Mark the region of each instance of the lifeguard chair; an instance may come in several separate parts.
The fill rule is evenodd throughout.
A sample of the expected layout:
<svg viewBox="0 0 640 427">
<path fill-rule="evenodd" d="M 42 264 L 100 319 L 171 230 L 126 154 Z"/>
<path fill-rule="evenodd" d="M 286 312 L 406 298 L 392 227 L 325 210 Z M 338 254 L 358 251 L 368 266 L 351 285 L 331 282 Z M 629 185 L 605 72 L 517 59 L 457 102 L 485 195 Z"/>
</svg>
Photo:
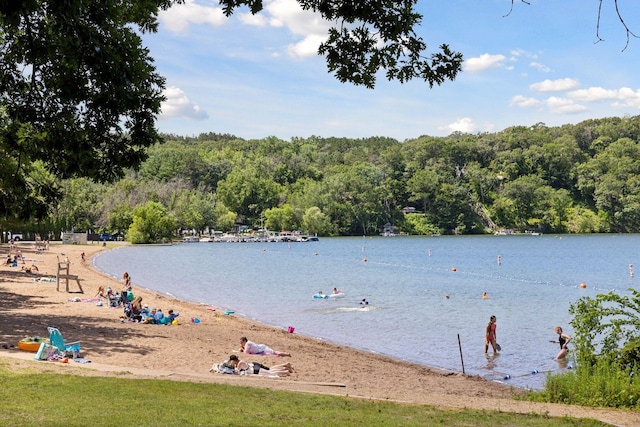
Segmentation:
<svg viewBox="0 0 640 427">
<path fill-rule="evenodd" d="M 67 259 L 61 261 L 58 255 L 58 269 L 56 277 L 57 291 L 59 291 L 60 284 L 60 280 L 63 279 L 65 280 L 66 292 L 69 293 L 69 280 L 75 280 L 77 284 L 79 289 L 79 293 L 84 293 L 78 277 L 77 275 L 70 274 L 69 270 L 70 266 L 69 260 Z"/>
</svg>

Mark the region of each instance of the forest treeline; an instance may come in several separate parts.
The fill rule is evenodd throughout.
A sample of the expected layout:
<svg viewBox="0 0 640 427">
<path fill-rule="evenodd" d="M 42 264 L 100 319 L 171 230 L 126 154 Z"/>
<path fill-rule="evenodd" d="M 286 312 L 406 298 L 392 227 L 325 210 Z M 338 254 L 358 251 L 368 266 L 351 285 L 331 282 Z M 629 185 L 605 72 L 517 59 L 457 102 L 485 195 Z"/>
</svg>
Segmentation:
<svg viewBox="0 0 640 427">
<path fill-rule="evenodd" d="M 241 224 L 253 229 L 296 230 L 323 235 L 372 235 L 380 233 L 387 223 L 408 234 L 478 234 L 506 230 L 563 233 L 640 232 L 640 116 L 588 120 L 574 125 L 548 127 L 541 123 L 531 126 L 515 126 L 496 133 L 467 134 L 455 133 L 447 137 L 424 136 L 402 142 L 382 136 L 361 139 L 308 137 L 283 140 L 273 137 L 248 141 L 228 134 L 207 133 L 194 137 L 164 135 L 165 142 L 151 147 L 147 161 L 114 184 L 99 184 L 83 178 L 60 181 L 63 198 L 38 227 L 44 229 L 143 234 L 142 240 L 159 240 L 148 227 L 156 226 L 174 233 L 179 229 L 228 231 Z"/>
</svg>

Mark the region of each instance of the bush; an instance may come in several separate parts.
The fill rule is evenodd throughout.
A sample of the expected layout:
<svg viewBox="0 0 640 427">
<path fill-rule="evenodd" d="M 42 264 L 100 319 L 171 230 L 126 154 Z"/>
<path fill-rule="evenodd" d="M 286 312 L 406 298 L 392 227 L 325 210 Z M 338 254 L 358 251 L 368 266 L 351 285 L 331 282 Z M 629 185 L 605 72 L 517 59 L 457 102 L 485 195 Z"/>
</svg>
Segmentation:
<svg viewBox="0 0 640 427">
<path fill-rule="evenodd" d="M 536 401 L 546 401 L 556 403 L 571 404 L 587 406 L 618 407 L 640 409 L 640 379 L 634 375 L 632 370 L 621 370 L 617 362 L 601 358 L 592 366 L 578 367 L 575 371 L 559 374 L 549 374 L 543 391 L 529 393 L 528 399 Z"/>
</svg>

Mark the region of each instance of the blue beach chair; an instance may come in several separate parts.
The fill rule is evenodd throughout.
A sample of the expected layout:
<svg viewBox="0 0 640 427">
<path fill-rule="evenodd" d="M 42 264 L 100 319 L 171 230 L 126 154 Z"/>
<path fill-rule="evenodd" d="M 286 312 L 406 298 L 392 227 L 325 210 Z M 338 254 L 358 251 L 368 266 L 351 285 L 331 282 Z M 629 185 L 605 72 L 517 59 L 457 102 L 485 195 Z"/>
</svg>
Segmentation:
<svg viewBox="0 0 640 427">
<path fill-rule="evenodd" d="M 58 329 L 53 327 L 48 327 L 50 335 L 49 340 L 51 345 L 52 345 L 67 356 L 74 355 L 72 356 L 77 357 L 80 352 L 80 342 L 76 342 L 66 343 L 62 335 Z"/>
</svg>

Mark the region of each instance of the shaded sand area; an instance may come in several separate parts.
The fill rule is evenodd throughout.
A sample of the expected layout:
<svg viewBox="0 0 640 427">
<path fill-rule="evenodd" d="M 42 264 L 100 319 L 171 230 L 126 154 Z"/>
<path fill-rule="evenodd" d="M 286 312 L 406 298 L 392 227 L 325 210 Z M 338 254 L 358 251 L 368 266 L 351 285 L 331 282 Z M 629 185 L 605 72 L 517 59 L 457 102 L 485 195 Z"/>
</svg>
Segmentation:
<svg viewBox="0 0 640 427">
<path fill-rule="evenodd" d="M 179 324 L 170 326 L 120 322 L 121 309 L 96 306 L 95 297 L 99 286 L 109 286 L 118 291 L 122 289 L 122 283 L 100 273 L 91 266 L 90 257 L 104 248 L 99 245 L 68 245 L 52 244 L 49 250 L 37 254 L 32 243 L 22 242 L 17 246 L 27 260 L 17 267 L 0 266 L 0 361 L 12 367 L 26 367 L 72 374 L 167 379 L 181 381 L 222 383 L 431 405 L 444 408 L 468 408 L 600 419 L 613 425 L 628 426 L 640 425 L 640 413 L 628 411 L 515 401 L 512 396 L 521 391 L 505 385 L 487 381 L 479 377 L 443 371 L 349 348 L 274 328 L 201 305 L 181 301 L 138 288 L 133 277 L 133 292 L 151 307 L 161 308 L 165 313 L 170 309 L 180 313 Z M 208 372 L 213 363 L 221 363 L 238 348 L 241 335 L 255 342 L 265 343 L 277 350 L 290 352 L 292 357 L 239 356 L 247 361 L 258 361 L 268 366 L 288 361 L 295 367 L 295 373 L 285 378 L 265 378 L 227 375 Z M 87 364 L 33 361 L 33 354 L 16 349 L 18 341 L 26 336 L 48 336 L 47 326 L 58 327 L 67 341 L 81 341 L 82 357 L 92 362 Z M 56 277 L 58 258 L 70 260 L 70 274 L 77 275 L 85 293 L 66 293 L 64 284 L 56 291 L 56 282 L 36 281 L 43 277 Z M 0 247 L 3 263 L 9 251 L 8 244 Z M 20 270 L 35 264 L 39 270 L 30 274 Z M 77 282 L 70 281 L 70 291 L 78 291 Z M 190 318 L 199 318 L 201 323 L 191 323 Z M 86 262 L 81 260 L 84 251 Z"/>
</svg>

